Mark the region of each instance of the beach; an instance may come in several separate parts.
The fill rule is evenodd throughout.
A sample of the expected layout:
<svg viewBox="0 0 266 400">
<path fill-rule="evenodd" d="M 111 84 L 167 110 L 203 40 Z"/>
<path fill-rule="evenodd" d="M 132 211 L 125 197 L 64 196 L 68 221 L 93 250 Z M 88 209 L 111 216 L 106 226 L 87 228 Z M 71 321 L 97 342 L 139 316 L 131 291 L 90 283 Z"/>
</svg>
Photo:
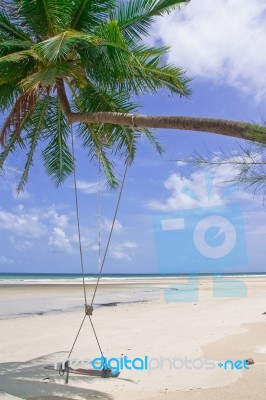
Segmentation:
<svg viewBox="0 0 266 400">
<path fill-rule="evenodd" d="M 104 378 L 71 374 L 66 386 L 65 377 L 44 367 L 66 360 L 84 315 L 82 285 L 78 282 L 1 282 L 0 287 L 0 399 L 11 399 L 15 397 L 25 399 L 128 399 L 156 399 L 249 399 L 264 400 L 266 392 L 266 336 L 265 332 L 266 308 L 266 276 L 242 276 L 238 278 L 247 288 L 247 296 L 235 297 L 229 292 L 213 292 L 213 277 L 200 277 L 198 284 L 198 299 L 194 301 L 182 301 L 179 295 L 186 278 L 154 278 L 118 280 L 103 280 L 97 292 L 92 320 L 105 357 L 118 359 L 148 359 L 148 369 L 121 369 L 119 377 Z M 100 357 L 99 349 L 87 316 L 71 357 L 80 362 Z M 92 296 L 95 280 L 87 283 L 88 300 Z M 254 366 L 243 363 L 249 357 L 255 361 Z M 227 288 L 226 278 L 220 278 L 220 286 Z"/>
</svg>

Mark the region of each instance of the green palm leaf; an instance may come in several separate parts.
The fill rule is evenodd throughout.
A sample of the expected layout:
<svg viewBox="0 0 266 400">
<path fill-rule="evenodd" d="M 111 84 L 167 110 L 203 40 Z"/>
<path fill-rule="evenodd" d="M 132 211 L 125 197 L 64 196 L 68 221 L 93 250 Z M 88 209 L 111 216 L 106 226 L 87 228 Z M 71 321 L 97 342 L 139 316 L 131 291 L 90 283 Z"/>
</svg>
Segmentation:
<svg viewBox="0 0 266 400">
<path fill-rule="evenodd" d="M 73 172 L 74 168 L 74 163 L 72 155 L 67 144 L 67 140 L 70 136 L 71 129 L 67 122 L 65 117 L 57 101 L 53 98 L 53 104 L 49 111 L 49 123 L 57 128 L 52 136 L 49 130 L 47 133 L 47 138 L 51 139 L 45 149 L 42 153 L 42 156 L 47 174 L 51 177 L 56 187 L 57 187 Z"/>
<path fill-rule="evenodd" d="M 117 25 L 113 23 L 109 23 L 108 26 L 106 24 L 99 29 L 94 34 L 81 33 L 74 30 L 67 30 L 58 35 L 44 41 L 34 46 L 33 45 L 34 54 L 38 55 L 47 61 L 54 62 L 59 59 L 66 59 L 67 55 L 73 58 L 73 54 L 79 45 L 84 48 L 88 46 L 95 50 L 95 47 L 103 46 L 115 54 L 125 54 L 129 55 L 129 50 L 126 46 Z"/>
<path fill-rule="evenodd" d="M 6 55 L 0 58 L 0 72 L 1 70 L 0 79 L 0 85 L 8 83 L 13 84 L 18 84 L 20 80 L 26 76 L 31 70 L 35 68 L 36 64 L 36 56 L 32 50 L 22 50 L 17 52 Z"/>
<path fill-rule="evenodd" d="M 20 86 L 27 90 L 34 90 L 39 88 L 37 87 L 45 87 L 50 91 L 51 86 L 55 84 L 57 78 L 70 78 L 75 80 L 81 83 L 85 78 L 85 74 L 81 66 L 75 64 L 71 65 L 66 62 L 58 64 L 50 65 L 39 68 L 38 72 L 29 75 L 24 79 L 20 81 Z"/>
<path fill-rule="evenodd" d="M 26 41 L 14 40 L 0 40 L 0 57 L 6 56 L 9 54 L 17 52 L 21 50 L 29 50 L 31 47 L 31 43 Z"/>
<path fill-rule="evenodd" d="M 14 103 L 19 95 L 21 91 L 19 90 L 15 84 L 8 83 L 6 84 L 1 84 L 0 87 L 0 112 L 2 112 L 2 113 L 10 108 Z"/>
<path fill-rule="evenodd" d="M 110 147 L 110 143 L 107 138 L 105 142 L 105 137 L 106 131 L 101 133 L 102 130 L 103 129 L 94 124 L 80 124 L 77 131 L 77 135 L 81 140 L 82 146 L 86 151 L 90 160 L 99 160 L 103 167 L 107 183 L 110 188 L 115 188 L 119 185 L 115 175 L 114 168 L 114 164 L 112 163 L 107 155 L 108 148 Z"/>
<path fill-rule="evenodd" d="M 71 19 L 71 1 L 67 0 L 15 0 L 14 3 L 16 3 L 18 7 L 17 8 L 23 25 L 28 27 L 37 37 L 44 38 L 55 35 L 63 30 L 69 26 Z"/>
<path fill-rule="evenodd" d="M 131 38 L 135 37 L 139 39 L 144 35 L 148 35 L 148 30 L 152 23 L 155 16 L 160 16 L 163 14 L 168 12 L 184 3 L 188 3 L 189 0 L 132 0 L 128 2 L 121 2 L 118 9 L 117 13 L 117 17 L 119 24 L 122 28 L 125 35 Z"/>
<path fill-rule="evenodd" d="M 39 136 L 40 138 L 40 133 L 42 129 L 45 124 L 45 115 L 47 108 L 49 99 L 49 95 L 45 95 L 47 96 L 40 102 L 40 107 L 36 108 L 35 112 L 32 118 L 31 122 L 27 128 L 28 132 L 26 139 L 28 141 L 29 151 L 27 154 L 27 158 L 20 181 L 17 188 L 17 193 L 23 191 L 25 185 L 28 179 L 30 167 L 33 165 L 33 159 L 35 151 L 37 147 Z"/>
<path fill-rule="evenodd" d="M 3 64 L 8 62 L 11 63 L 15 63 L 31 57 L 32 58 L 37 58 L 36 53 L 33 52 L 35 51 L 29 50 L 21 50 L 1 57 L 0 59 L 0 63 Z"/>
<path fill-rule="evenodd" d="M 71 28 L 75 29 L 79 29 L 79 30 L 92 32 L 94 27 L 102 23 L 103 20 L 106 20 L 110 13 L 115 7 L 116 2 L 113 0 L 104 0 L 100 1 L 84 0 L 77 0 L 72 3 L 72 17 Z"/>
<path fill-rule="evenodd" d="M 21 40 L 26 41 L 30 41 L 30 37 L 26 34 L 24 30 L 17 25 L 12 22 L 6 13 L 2 10 L 0 10 L 0 30 L 2 38 L 5 38 L 6 40 L 13 39 Z"/>
</svg>

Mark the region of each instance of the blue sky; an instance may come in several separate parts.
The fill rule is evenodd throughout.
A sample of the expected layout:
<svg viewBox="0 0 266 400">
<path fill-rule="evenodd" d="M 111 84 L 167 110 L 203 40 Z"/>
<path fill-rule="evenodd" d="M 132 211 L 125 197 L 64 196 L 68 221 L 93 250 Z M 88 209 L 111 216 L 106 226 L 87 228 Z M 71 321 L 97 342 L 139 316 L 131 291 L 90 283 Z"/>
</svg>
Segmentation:
<svg viewBox="0 0 266 400">
<path fill-rule="evenodd" d="M 230 177 L 231 170 L 228 166 L 218 170 L 212 184 L 212 192 L 208 194 L 209 180 L 206 169 L 195 169 L 172 160 L 189 158 L 195 151 L 203 153 L 208 149 L 214 155 L 222 149 L 227 152 L 239 151 L 240 140 L 211 134 L 160 130 L 155 134 L 167 149 L 163 157 L 158 156 L 144 139 L 140 140 L 137 158 L 128 173 L 118 218 L 104 272 L 129 273 L 151 273 L 166 272 L 160 258 L 173 254 L 175 272 L 207 271 L 221 269 L 226 272 L 233 271 L 265 271 L 264 258 L 264 238 L 266 213 L 261 196 L 255 197 L 240 187 L 228 197 L 223 195 L 230 186 L 222 182 Z M 204 0 L 200 2 L 192 1 L 188 6 L 155 22 L 150 40 L 172 46 L 168 60 L 187 69 L 187 75 L 193 77 L 192 85 L 193 93 L 190 100 L 181 100 L 163 93 L 157 96 L 143 96 L 141 113 L 157 115 L 193 115 L 225 118 L 260 122 L 263 117 L 266 104 L 266 56 L 263 50 L 266 32 L 265 23 L 266 4 L 262 6 L 261 1 L 235 0 L 228 1 Z M 76 273 L 80 272 L 75 216 L 73 182 L 71 178 L 58 189 L 54 189 L 44 172 L 40 161 L 37 157 L 25 192 L 17 198 L 15 191 L 18 171 L 21 165 L 21 158 L 17 155 L 9 162 L 0 182 L 0 272 L 53 272 Z M 245 239 L 233 249 L 229 258 L 208 260 L 196 263 L 189 258 L 189 254 L 195 253 L 195 241 L 191 240 L 184 246 L 184 229 L 170 234 L 176 249 L 170 248 L 164 240 L 158 241 L 154 227 L 154 216 L 169 219 L 184 215 L 190 230 L 185 233 L 192 237 L 194 227 L 189 225 L 198 209 L 203 210 L 201 218 L 212 215 L 213 211 L 210 207 L 226 207 L 227 217 L 236 228 L 236 234 Z M 98 271 L 97 212 L 98 185 L 97 166 L 87 161 L 84 152 L 77 148 L 77 165 L 82 234 L 86 273 L 94 273 Z M 102 198 L 102 239 L 104 247 L 118 194 L 103 187 Z M 216 237 L 214 233 L 208 240 L 218 247 L 223 236 Z M 235 205 L 242 207 L 241 215 L 236 216 L 233 211 Z M 117 170 L 120 175 L 123 171 L 122 162 L 117 159 Z M 234 251 L 248 256 L 241 259 Z"/>
</svg>

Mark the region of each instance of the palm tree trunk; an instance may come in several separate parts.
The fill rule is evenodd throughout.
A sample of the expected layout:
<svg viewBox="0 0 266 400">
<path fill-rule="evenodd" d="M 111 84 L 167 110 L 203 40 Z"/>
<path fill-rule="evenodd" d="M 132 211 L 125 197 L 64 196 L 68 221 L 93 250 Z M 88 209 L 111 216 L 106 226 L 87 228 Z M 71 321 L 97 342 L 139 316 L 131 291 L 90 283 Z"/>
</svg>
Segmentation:
<svg viewBox="0 0 266 400">
<path fill-rule="evenodd" d="M 261 134 L 261 138 L 257 138 L 258 141 L 266 141 L 266 127 L 262 126 L 253 125 L 249 123 L 244 123 L 239 121 L 211 118 L 192 117 L 184 116 L 152 116 L 144 115 L 128 114 L 113 112 L 101 112 L 97 113 L 69 113 L 68 118 L 70 123 L 80 122 L 81 123 L 104 123 L 113 124 L 143 128 L 150 128 L 171 129 L 195 131 L 207 132 L 211 133 L 220 134 L 233 137 L 252 140 L 252 132 L 256 128 L 256 133 Z"/>
<path fill-rule="evenodd" d="M 170 129 L 194 131 L 206 132 L 254 141 L 262 143 L 266 143 L 266 127 L 261 125 L 246 123 L 239 121 L 213 118 L 182 116 L 152 116 L 135 114 L 112 112 L 72 113 L 70 107 L 65 90 L 63 79 L 57 79 L 57 85 L 58 99 L 61 105 L 63 111 L 67 117 L 70 124 L 77 123 L 117 124 L 115 125 L 129 126 L 139 128 L 151 128 Z"/>
</svg>

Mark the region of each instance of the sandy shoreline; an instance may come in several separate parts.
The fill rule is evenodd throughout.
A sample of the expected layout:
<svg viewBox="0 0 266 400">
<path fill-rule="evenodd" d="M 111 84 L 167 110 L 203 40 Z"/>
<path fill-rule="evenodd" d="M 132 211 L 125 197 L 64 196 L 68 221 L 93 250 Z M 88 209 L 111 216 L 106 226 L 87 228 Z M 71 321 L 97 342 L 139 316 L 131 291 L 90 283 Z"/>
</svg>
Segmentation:
<svg viewBox="0 0 266 400">
<path fill-rule="evenodd" d="M 227 297 L 214 299 L 211 278 L 200 280 L 199 300 L 195 302 L 165 302 L 164 291 L 169 285 L 176 285 L 176 280 L 149 280 L 140 282 L 114 283 L 101 286 L 96 303 L 106 303 L 116 301 L 124 301 L 115 307 L 104 307 L 96 309 L 93 316 L 93 321 L 106 357 L 119 357 L 123 354 L 131 358 L 148 356 L 151 369 L 147 371 L 135 370 L 122 370 L 119 378 L 108 379 L 74 376 L 70 377 L 69 385 L 64 385 L 64 379 L 54 372 L 47 372 L 43 367 L 55 359 L 65 357 L 72 344 L 79 325 L 83 317 L 83 311 L 61 312 L 38 316 L 33 316 L 0 320 L 0 391 L 26 399 L 85 399 L 89 398 L 110 399 L 155 399 L 208 399 L 248 399 L 265 400 L 266 352 L 265 316 L 266 306 L 266 277 L 246 277 L 241 279 L 248 287 L 248 296 L 239 298 Z M 5 309 L 6 314 L 19 305 L 21 301 L 27 299 L 22 308 L 34 303 L 38 307 L 45 298 L 54 309 L 68 298 L 69 304 L 83 303 L 81 288 L 75 285 L 38 285 L 29 287 L 28 285 L 15 285 L 7 287 L 0 285 L 0 310 Z M 80 359 L 100 357 L 95 340 L 87 320 L 75 349 L 73 356 Z M 225 370 L 216 366 L 220 361 L 244 359 L 252 357 L 256 363 L 247 370 Z M 213 368 L 207 368 L 207 362 L 214 364 Z M 40 358 L 38 361 L 28 362 Z"/>
</svg>

